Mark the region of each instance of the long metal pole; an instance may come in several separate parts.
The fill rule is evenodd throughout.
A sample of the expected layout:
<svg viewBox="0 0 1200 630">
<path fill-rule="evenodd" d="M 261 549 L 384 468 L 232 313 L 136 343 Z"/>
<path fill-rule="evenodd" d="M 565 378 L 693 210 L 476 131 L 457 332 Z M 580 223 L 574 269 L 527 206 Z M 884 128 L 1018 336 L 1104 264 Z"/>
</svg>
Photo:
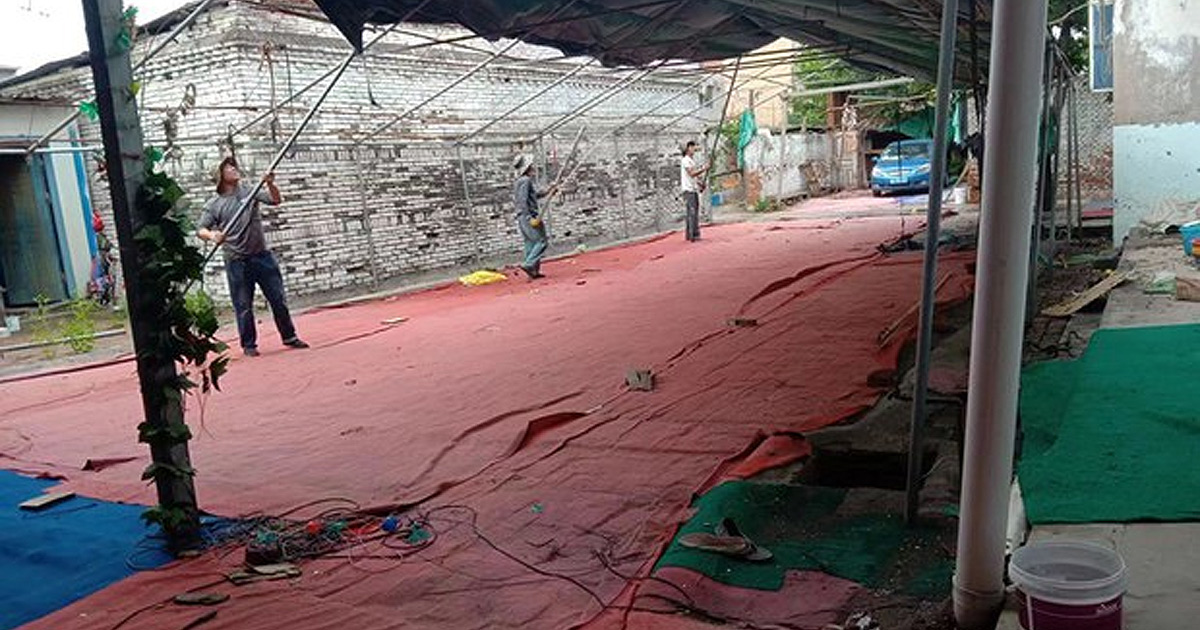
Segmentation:
<svg viewBox="0 0 1200 630">
<path fill-rule="evenodd" d="M 1078 95 L 1073 88 L 1071 98 L 1072 115 L 1070 127 L 1070 132 L 1073 144 L 1074 192 L 1076 207 L 1074 218 L 1076 228 L 1082 231 L 1082 212 L 1083 200 L 1081 186 L 1081 180 L 1082 176 L 1079 135 L 1078 114 L 1079 110 Z"/>
<path fill-rule="evenodd" d="M 1043 73 L 1046 0 L 1033 3 L 1014 0 L 995 0 L 989 86 L 984 172 L 969 377 L 961 502 L 953 596 L 956 621 L 965 630 L 989 629 L 1004 599 L 1004 564 L 1007 511 L 1011 484 L 1029 256 L 1038 135 L 1039 83 Z"/>
<path fill-rule="evenodd" d="M 714 135 L 712 145 L 707 157 L 709 168 L 706 174 L 706 180 L 710 185 L 715 179 L 713 168 L 716 158 L 716 152 L 718 148 L 722 134 L 722 128 L 724 125 L 735 88 L 737 84 L 737 78 L 740 70 L 742 58 L 738 56 L 731 76 L 729 89 L 727 91 L 717 124 L 714 130 Z"/>
<path fill-rule="evenodd" d="M 1026 286 L 1027 294 L 1025 319 L 1031 320 L 1036 310 L 1036 290 L 1040 275 L 1040 259 L 1044 216 L 1046 207 L 1049 161 L 1048 151 L 1050 128 L 1050 86 L 1052 78 L 1053 49 L 1048 40 L 1044 44 L 1044 61 L 1042 77 L 1042 96 L 1039 140 L 1037 149 L 1038 167 L 1036 182 L 1036 201 L 1034 206 L 1031 247 L 1028 254 L 1030 258 L 1029 279 Z"/>
<path fill-rule="evenodd" d="M 237 136 L 266 119 L 272 116 L 279 110 L 293 102 L 339 70 L 347 59 L 354 59 L 359 53 L 353 51 L 337 65 L 332 66 L 325 72 L 303 87 L 290 95 L 271 108 L 230 132 L 229 136 Z M 368 49 L 384 39 L 399 23 L 398 21 L 363 46 L 363 54 Z M 410 12 L 410 15 L 420 8 L 423 4 Z"/>
<path fill-rule="evenodd" d="M 128 87 L 134 78 L 127 50 L 121 51 L 114 44 L 121 29 L 122 0 L 82 0 L 89 47 L 89 58 L 96 95 L 100 129 L 104 144 L 109 186 L 129 309 L 130 325 L 137 357 L 137 370 L 145 422 L 160 431 L 183 431 L 184 417 L 182 401 L 164 394 L 179 379 L 174 362 L 147 351 L 158 339 L 171 334 L 161 316 L 164 307 L 142 284 L 142 263 L 135 238 L 147 219 L 135 204 L 145 178 L 141 127 L 135 100 L 129 93 Z M 153 474 L 160 507 L 183 512 L 186 521 L 166 533 L 174 537 L 173 544 L 186 546 L 199 527 L 199 515 L 193 478 L 185 472 L 192 470 L 187 442 L 171 444 L 152 442 L 150 446 L 151 459 L 156 464 L 178 470 L 180 474 Z"/>
<path fill-rule="evenodd" d="M 595 63 L 595 59 L 589 59 L 545 86 L 528 97 L 483 125 L 467 133 L 457 141 L 459 145 L 476 136 L 520 110 L 586 68 Z"/>
<path fill-rule="evenodd" d="M 566 114 L 539 131 L 535 137 L 540 138 L 550 134 L 589 111 L 648 77 L 654 72 L 654 68 L 648 68 L 626 76 L 613 85 L 587 101 L 578 108 Z"/>
<path fill-rule="evenodd" d="M 906 490 L 906 521 L 911 526 L 917 524 L 922 476 L 926 416 L 934 315 L 936 305 L 937 267 L 947 150 L 947 128 L 949 124 L 950 104 L 956 55 L 958 0 L 945 0 L 942 9 L 935 117 L 925 238 L 921 306 L 917 341 L 916 376 L 911 417 Z"/>
<path fill-rule="evenodd" d="M 132 68 L 132 73 L 136 74 L 140 70 L 152 59 L 192 24 L 195 20 L 215 0 L 203 0 L 171 31 L 167 37 L 158 44 Z M 39 138 L 27 148 L 26 153 L 30 154 L 43 145 L 74 122 L 80 115 L 80 111 L 76 110 L 48 132 Z"/>
<path fill-rule="evenodd" d="M 1051 165 L 1051 172 L 1047 184 L 1047 196 L 1050 207 L 1050 229 L 1048 233 L 1051 261 L 1056 254 L 1058 246 L 1057 240 L 1058 216 L 1058 190 L 1060 166 L 1060 147 L 1062 143 L 1062 112 L 1064 73 L 1062 68 L 1056 65 L 1054 74 L 1055 80 L 1053 106 L 1051 112 L 1053 116 L 1053 145 L 1047 137 L 1047 150 L 1053 152 L 1053 161 Z"/>
<path fill-rule="evenodd" d="M 271 163 L 264 173 L 264 177 L 259 178 L 250 192 L 245 198 L 227 225 L 234 225 L 255 200 L 265 181 L 265 176 L 273 173 L 317 112 L 358 53 L 347 56 L 314 104 L 310 108 L 304 117 L 288 139 L 276 154 Z M 217 246 L 212 248 L 205 257 L 204 264 L 206 265 L 221 247 Z"/>
<path fill-rule="evenodd" d="M 487 59 L 480 62 L 445 86 L 415 105 L 394 116 L 359 139 L 360 143 L 381 133 L 452 90 L 497 60 L 503 55 L 521 42 L 515 39 Z"/>
<path fill-rule="evenodd" d="M 685 95 L 690 94 L 692 90 L 703 83 L 711 80 L 711 76 L 706 75 L 676 92 L 671 96 L 638 115 L 623 121 L 614 127 L 615 128 L 596 139 L 598 140 L 603 139 L 611 135 L 617 135 L 622 131 L 627 129 L 632 125 L 677 100 Z"/>
<path fill-rule="evenodd" d="M 1067 92 L 1067 135 L 1066 139 L 1067 145 L 1067 246 L 1070 247 L 1070 242 L 1074 238 L 1075 222 L 1075 140 L 1074 135 L 1071 131 L 1075 124 L 1075 77 L 1070 75 Z"/>
<path fill-rule="evenodd" d="M 471 227 L 473 247 L 475 251 L 475 261 L 478 262 L 481 257 L 481 247 L 479 243 L 479 232 L 478 227 L 474 225 L 474 208 L 471 196 L 470 197 L 468 178 L 465 159 L 462 152 L 462 143 L 455 145 L 456 156 L 459 163 L 460 173 L 463 190 L 463 196 L 468 220 Z"/>
</svg>

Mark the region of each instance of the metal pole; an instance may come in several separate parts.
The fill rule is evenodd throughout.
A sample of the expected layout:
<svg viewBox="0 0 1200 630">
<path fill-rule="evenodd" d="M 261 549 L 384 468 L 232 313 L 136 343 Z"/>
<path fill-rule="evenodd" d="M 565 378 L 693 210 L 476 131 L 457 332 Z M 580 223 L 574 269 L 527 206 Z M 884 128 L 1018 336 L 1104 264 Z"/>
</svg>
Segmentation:
<svg viewBox="0 0 1200 630">
<path fill-rule="evenodd" d="M 339 64 L 331 67 L 321 75 L 271 108 L 230 132 L 229 136 L 237 136 L 266 119 L 272 116 L 279 110 L 293 102 L 339 70 L 343 66 Z M 386 37 L 399 23 L 398 21 L 363 46 L 363 53 Z M 354 59 L 359 53 L 353 51 L 347 54 L 346 59 Z M 409 13 L 410 15 L 416 12 L 424 3 Z M 400 51 L 409 50 L 405 48 Z"/>
<path fill-rule="evenodd" d="M 474 208 L 470 194 L 465 160 L 462 151 L 462 143 L 454 145 L 459 165 L 466 213 L 469 220 L 473 219 L 474 215 Z M 479 236 L 477 226 L 472 226 L 472 239 L 475 252 L 475 259 L 477 263 L 481 256 L 481 248 L 479 242 Z"/>
<path fill-rule="evenodd" d="M 719 97 L 715 95 L 691 110 L 683 114 L 678 116 L 656 130 L 660 132 L 691 116 L 695 113 L 701 110 L 709 107 L 716 103 Z M 744 79 L 740 84 L 744 84 L 759 77 L 757 75 Z M 773 93 L 773 95 L 779 95 L 787 91 L 787 87 Z M 737 86 L 731 83 L 731 88 L 736 88 Z"/>
<path fill-rule="evenodd" d="M 935 117 L 924 252 L 921 306 L 917 341 L 916 374 L 910 429 L 906 493 L 906 521 L 911 527 L 917 523 L 922 476 L 925 426 L 927 418 L 927 401 L 934 316 L 936 303 L 937 268 L 947 149 L 947 131 L 956 54 L 958 0 L 945 0 L 942 9 Z"/>
<path fill-rule="evenodd" d="M 1033 3 L 1010 0 L 996 0 L 994 13 L 985 150 L 983 187 L 969 377 L 960 514 L 953 596 L 956 621 L 964 630 L 990 629 L 1004 599 L 1006 518 L 1011 485 L 1026 292 L 1035 175 L 1039 101 L 1038 82 L 1042 74 L 1046 0 Z"/>
<path fill-rule="evenodd" d="M 611 135 L 616 135 L 647 116 L 659 110 L 687 94 L 691 93 L 691 90 L 703 83 L 708 81 L 712 78 L 706 75 L 677 92 L 673 95 L 649 109 L 634 117 L 621 122 L 612 130 L 606 133 L 597 140 L 599 140 Z"/>
<path fill-rule="evenodd" d="M 589 59 L 553 81 L 508 110 L 460 138 L 457 144 L 461 145 L 471 138 L 476 136 L 525 107 L 530 103 L 553 89 L 595 62 L 595 59 Z"/>
<path fill-rule="evenodd" d="M 332 90 L 358 53 L 354 53 L 346 57 L 315 103 L 311 107 L 292 134 L 276 154 L 271 163 L 264 173 L 264 177 L 274 172 L 306 127 L 311 121 Z M 226 225 L 234 225 L 240 217 L 254 202 L 256 196 L 263 186 L 265 179 L 260 177 L 255 185 L 247 196 L 242 202 L 237 211 Z M 204 260 L 205 266 L 221 247 L 216 246 L 209 251 Z M 185 290 L 191 288 L 191 282 Z"/>
<path fill-rule="evenodd" d="M 89 56 L 105 153 L 110 193 L 129 310 L 130 326 L 137 358 L 137 369 L 145 421 L 163 431 L 177 431 L 184 422 L 182 400 L 164 394 L 179 377 L 173 360 L 163 358 L 148 350 L 157 340 L 172 334 L 160 316 L 163 306 L 142 284 L 142 266 L 134 236 L 147 220 L 134 203 L 145 180 L 142 135 L 135 99 L 130 95 L 128 87 L 134 79 L 128 51 L 117 50 L 115 43 L 122 27 L 122 0 L 82 0 L 90 52 Z M 181 537 L 171 542 L 186 545 L 199 528 L 199 514 L 192 477 L 187 474 L 155 474 L 154 479 L 160 507 L 181 511 L 187 520 L 168 534 Z M 184 471 L 192 470 L 186 441 L 174 444 L 150 443 L 151 458 L 154 463 Z"/>
<path fill-rule="evenodd" d="M 455 88 L 485 68 L 521 42 L 515 39 L 485 60 L 479 63 L 430 96 L 401 113 L 394 116 L 387 122 L 377 127 L 359 139 L 359 143 L 379 134 Z"/>
<path fill-rule="evenodd" d="M 355 164 L 361 208 L 361 213 L 363 228 L 367 241 L 367 252 L 372 284 L 373 289 L 378 289 L 379 279 L 377 265 L 378 257 L 373 234 L 367 190 L 367 178 L 365 165 L 361 153 L 364 149 L 352 147 L 351 151 Z"/>
<path fill-rule="evenodd" d="M 623 238 L 628 239 L 630 235 L 628 219 L 628 210 L 626 200 L 626 183 L 627 179 L 622 171 L 624 158 L 621 152 L 620 145 L 620 137 L 617 135 L 612 135 L 613 145 L 614 164 L 617 170 L 616 184 L 618 188 L 618 195 L 621 212 L 621 218 L 623 229 Z"/>
<path fill-rule="evenodd" d="M 738 57 L 735 63 L 734 69 L 731 76 L 730 85 L 726 95 L 715 131 L 711 150 L 708 155 L 708 159 L 709 169 L 706 175 L 707 181 L 711 184 L 715 179 L 712 168 L 715 162 L 717 149 L 719 145 L 722 134 L 722 128 L 725 122 L 736 84 L 741 64 L 741 57 Z"/>
<path fill-rule="evenodd" d="M 788 114 L 786 105 L 788 101 L 786 94 L 781 97 L 785 103 L 784 112 L 785 119 L 782 128 L 780 145 L 779 166 L 777 194 L 777 200 L 781 208 L 784 192 L 784 179 L 786 174 L 789 170 L 786 159 L 787 155 L 788 125 L 787 119 Z"/>
<path fill-rule="evenodd" d="M 538 132 L 536 137 L 540 138 L 551 133 L 596 107 L 614 96 L 646 78 L 655 71 L 653 67 L 630 74 L 613 85 L 587 101 L 578 108 L 560 118 Z"/>
<path fill-rule="evenodd" d="M 1061 67 L 1056 64 L 1055 69 L 1054 104 L 1052 110 L 1053 118 L 1054 141 L 1052 146 L 1047 138 L 1047 149 L 1053 152 L 1053 161 L 1051 165 L 1051 173 L 1047 187 L 1047 195 L 1051 217 L 1049 234 L 1050 256 L 1052 261 L 1057 252 L 1058 204 L 1057 205 L 1060 165 L 1060 147 L 1062 143 L 1062 121 L 1063 81 L 1064 73 Z"/>
<path fill-rule="evenodd" d="M 1077 94 L 1073 88 L 1071 98 L 1072 115 L 1070 127 L 1070 132 L 1073 144 L 1074 194 L 1076 205 L 1076 212 L 1074 218 L 1076 228 L 1082 231 L 1082 210 L 1083 200 L 1081 186 L 1081 177 L 1082 179 L 1078 118 L 1079 107 L 1077 99 Z"/>
<path fill-rule="evenodd" d="M 211 4 L 214 0 L 204 0 L 195 7 L 191 13 L 170 32 L 168 36 L 157 45 L 132 68 L 132 73 L 136 74 L 140 70 L 152 59 L 185 30 L 190 27 L 197 17 Z M 39 138 L 27 148 L 26 154 L 32 153 L 70 125 L 80 116 L 80 111 L 76 110 L 59 123 L 50 131 Z"/>
<path fill-rule="evenodd" d="M 1071 131 L 1075 124 L 1075 80 L 1072 76 L 1067 93 L 1067 232 L 1067 244 L 1068 248 L 1073 237 L 1075 217 L 1075 142 L 1074 135 Z"/>
<path fill-rule="evenodd" d="M 1040 258 L 1047 183 L 1049 133 L 1050 123 L 1050 88 L 1053 57 L 1053 50 L 1048 41 L 1043 41 L 1044 61 L 1042 77 L 1042 95 L 1039 142 L 1036 152 L 1038 167 L 1035 189 L 1037 194 L 1034 208 L 1031 246 L 1028 255 L 1030 259 L 1025 318 L 1030 321 L 1036 312 L 1036 291 L 1040 274 Z"/>
</svg>

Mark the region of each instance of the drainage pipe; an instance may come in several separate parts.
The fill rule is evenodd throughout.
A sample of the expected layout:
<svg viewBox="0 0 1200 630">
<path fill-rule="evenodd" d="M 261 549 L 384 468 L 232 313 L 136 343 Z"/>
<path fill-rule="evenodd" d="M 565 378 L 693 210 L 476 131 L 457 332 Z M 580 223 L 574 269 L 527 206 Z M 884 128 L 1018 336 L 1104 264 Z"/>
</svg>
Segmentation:
<svg viewBox="0 0 1200 630">
<path fill-rule="evenodd" d="M 954 615 L 963 630 L 991 628 L 1003 604 L 1006 521 L 1012 472 L 1022 342 L 1035 181 L 1041 80 L 1043 72 L 1047 10 L 1046 0 L 1031 3 L 1014 0 L 995 1 L 988 110 L 993 113 L 986 128 L 982 208 L 979 235 L 977 290 L 975 295 L 956 573 L 953 588 Z"/>
</svg>

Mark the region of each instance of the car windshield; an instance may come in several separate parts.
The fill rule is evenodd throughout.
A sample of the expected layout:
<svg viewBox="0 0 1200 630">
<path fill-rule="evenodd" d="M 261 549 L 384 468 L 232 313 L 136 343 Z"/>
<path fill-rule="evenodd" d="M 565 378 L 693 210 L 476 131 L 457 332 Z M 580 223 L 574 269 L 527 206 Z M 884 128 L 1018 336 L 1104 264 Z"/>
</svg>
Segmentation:
<svg viewBox="0 0 1200 630">
<path fill-rule="evenodd" d="M 904 143 L 889 145 L 882 155 L 883 159 L 895 159 L 900 156 L 905 159 L 920 158 L 928 159 L 929 155 L 929 148 L 927 143 Z"/>
</svg>

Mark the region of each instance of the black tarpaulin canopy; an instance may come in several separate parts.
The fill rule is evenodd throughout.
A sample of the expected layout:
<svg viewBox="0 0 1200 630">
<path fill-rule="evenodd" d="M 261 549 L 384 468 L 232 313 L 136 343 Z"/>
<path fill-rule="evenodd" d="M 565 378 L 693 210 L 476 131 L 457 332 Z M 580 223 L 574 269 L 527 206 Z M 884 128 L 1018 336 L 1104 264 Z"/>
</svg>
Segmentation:
<svg viewBox="0 0 1200 630">
<path fill-rule="evenodd" d="M 926 78 L 934 76 L 938 59 L 938 37 L 941 2 L 932 0 L 565 0 L 314 0 L 353 45 L 361 49 L 364 24 L 401 21 L 462 25 L 476 34 L 491 38 L 514 37 L 533 44 L 552 46 L 569 55 L 590 55 L 608 66 L 643 65 L 662 59 L 714 60 L 735 57 L 781 37 L 845 51 L 847 61 L 861 67 Z M 960 5 L 959 79 L 970 77 L 970 31 L 976 28 L 978 56 L 986 55 L 991 11 L 990 0 L 978 0 L 973 12 L 969 1 Z"/>
</svg>

